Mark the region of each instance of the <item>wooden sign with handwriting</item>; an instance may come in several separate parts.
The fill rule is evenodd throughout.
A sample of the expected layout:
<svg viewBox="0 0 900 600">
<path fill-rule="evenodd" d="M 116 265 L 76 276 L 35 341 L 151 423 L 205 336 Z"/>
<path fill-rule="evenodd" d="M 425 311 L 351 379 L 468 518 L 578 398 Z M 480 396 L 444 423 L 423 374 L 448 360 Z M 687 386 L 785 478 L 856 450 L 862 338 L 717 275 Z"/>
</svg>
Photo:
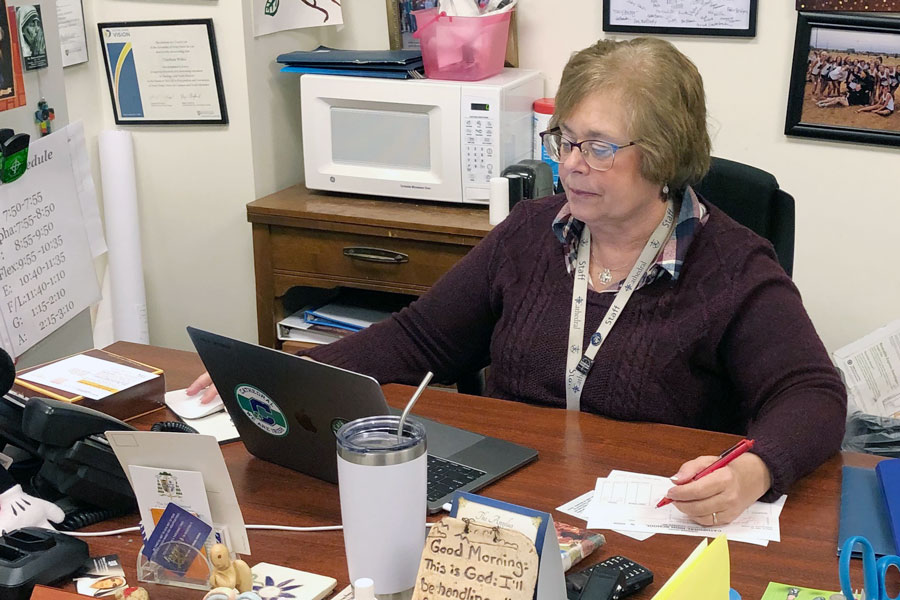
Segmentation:
<svg viewBox="0 0 900 600">
<path fill-rule="evenodd" d="M 413 600 L 532 600 L 537 579 L 539 562 L 534 543 L 520 532 L 481 524 L 470 520 L 446 517 L 432 525 L 428 534 L 414 589 Z"/>
</svg>

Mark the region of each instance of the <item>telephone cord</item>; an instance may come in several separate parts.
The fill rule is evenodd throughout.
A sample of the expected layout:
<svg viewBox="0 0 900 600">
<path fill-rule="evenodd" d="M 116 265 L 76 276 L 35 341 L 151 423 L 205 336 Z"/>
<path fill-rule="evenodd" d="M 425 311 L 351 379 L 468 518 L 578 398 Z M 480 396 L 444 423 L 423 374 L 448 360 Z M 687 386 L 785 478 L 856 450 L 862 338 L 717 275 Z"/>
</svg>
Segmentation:
<svg viewBox="0 0 900 600">
<path fill-rule="evenodd" d="M 308 532 L 339 531 L 343 529 L 342 525 L 320 526 L 311 526 L 305 527 L 276 525 L 254 524 L 250 524 L 245 526 L 247 530 L 273 530 L 293 532 Z M 97 537 L 117 535 L 125 533 L 139 532 L 140 528 L 136 526 L 114 530 L 97 532 L 84 532 L 86 533 L 66 531 L 62 533 L 76 537 Z M 426 523 L 426 527 L 431 527 L 433 523 Z"/>
</svg>

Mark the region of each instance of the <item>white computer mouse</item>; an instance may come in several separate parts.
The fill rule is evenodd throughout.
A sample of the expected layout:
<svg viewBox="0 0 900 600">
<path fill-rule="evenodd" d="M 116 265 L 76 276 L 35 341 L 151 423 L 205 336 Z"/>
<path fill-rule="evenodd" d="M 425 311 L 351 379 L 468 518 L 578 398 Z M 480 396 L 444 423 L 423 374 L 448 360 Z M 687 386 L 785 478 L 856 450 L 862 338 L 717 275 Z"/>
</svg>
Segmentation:
<svg viewBox="0 0 900 600">
<path fill-rule="evenodd" d="M 187 419 L 194 419 L 206 416 L 218 411 L 223 410 L 223 403 L 218 393 L 213 400 L 205 405 L 200 402 L 203 395 L 203 390 L 194 396 L 188 396 L 185 389 L 169 391 L 165 395 L 165 404 L 180 417 Z"/>
</svg>

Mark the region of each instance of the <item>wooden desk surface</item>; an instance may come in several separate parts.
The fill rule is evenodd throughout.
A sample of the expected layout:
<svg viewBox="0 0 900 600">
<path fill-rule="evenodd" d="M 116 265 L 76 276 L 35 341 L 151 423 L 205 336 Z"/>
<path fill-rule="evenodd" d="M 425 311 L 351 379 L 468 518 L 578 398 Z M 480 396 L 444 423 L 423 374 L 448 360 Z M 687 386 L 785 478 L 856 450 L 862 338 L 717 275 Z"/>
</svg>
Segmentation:
<svg viewBox="0 0 900 600">
<path fill-rule="evenodd" d="M 526 444 L 540 450 L 538 460 L 480 492 L 494 498 L 552 512 L 556 519 L 583 526 L 582 522 L 553 509 L 593 488 L 596 478 L 615 468 L 669 476 L 683 461 L 702 454 L 716 454 L 733 443 L 735 436 L 660 425 L 618 422 L 586 414 L 429 390 L 418 400 L 417 413 L 478 432 Z M 835 591 L 838 587 L 836 550 L 841 465 L 873 466 L 879 459 L 870 455 L 848 454 L 836 456 L 794 487 L 781 516 L 781 542 L 764 547 L 734 542 L 730 544 L 732 585 L 747 600 L 760 599 L 769 580 Z M 247 523 L 310 526 L 340 523 L 338 487 L 254 458 L 238 442 L 221 446 Z M 339 590 L 349 582 L 340 532 L 298 533 L 251 531 L 249 535 L 253 554 L 245 557 L 250 565 L 263 561 L 337 577 Z M 655 583 L 633 598 L 649 599 L 700 541 L 692 536 L 657 535 L 641 542 L 604 530 L 608 543 L 586 559 L 582 567 L 619 553 L 649 567 L 655 573 Z M 108 349 L 165 369 L 167 389 L 185 388 L 203 368 L 197 356 L 192 353 L 119 342 Z M 92 555 L 118 553 L 130 582 L 136 582 L 134 563 L 141 541 L 137 534 L 89 539 Z M 198 592 L 172 587 L 149 589 L 152 598 L 201 598 Z M 413 388 L 389 384 L 384 390 L 390 404 L 401 407 Z M 137 514 L 97 525 L 88 530 L 105 530 L 137 524 Z M 140 419 L 138 427 L 148 426 L 166 413 Z"/>
</svg>

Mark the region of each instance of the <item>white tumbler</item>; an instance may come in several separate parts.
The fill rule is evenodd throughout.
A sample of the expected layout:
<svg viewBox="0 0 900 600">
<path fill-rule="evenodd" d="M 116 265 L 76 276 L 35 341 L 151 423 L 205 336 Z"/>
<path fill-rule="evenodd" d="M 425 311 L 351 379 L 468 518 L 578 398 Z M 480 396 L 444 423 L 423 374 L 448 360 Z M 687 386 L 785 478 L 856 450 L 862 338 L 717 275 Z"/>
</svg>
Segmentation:
<svg viewBox="0 0 900 600">
<path fill-rule="evenodd" d="M 344 540 L 350 581 L 365 577 L 374 580 L 376 596 L 382 600 L 397 600 L 411 597 L 425 541 L 427 461 L 425 430 L 423 425 L 410 419 L 405 422 L 402 436 L 397 435 L 399 416 L 375 416 L 358 419 L 344 425 L 337 433 L 337 465 Z"/>
</svg>

